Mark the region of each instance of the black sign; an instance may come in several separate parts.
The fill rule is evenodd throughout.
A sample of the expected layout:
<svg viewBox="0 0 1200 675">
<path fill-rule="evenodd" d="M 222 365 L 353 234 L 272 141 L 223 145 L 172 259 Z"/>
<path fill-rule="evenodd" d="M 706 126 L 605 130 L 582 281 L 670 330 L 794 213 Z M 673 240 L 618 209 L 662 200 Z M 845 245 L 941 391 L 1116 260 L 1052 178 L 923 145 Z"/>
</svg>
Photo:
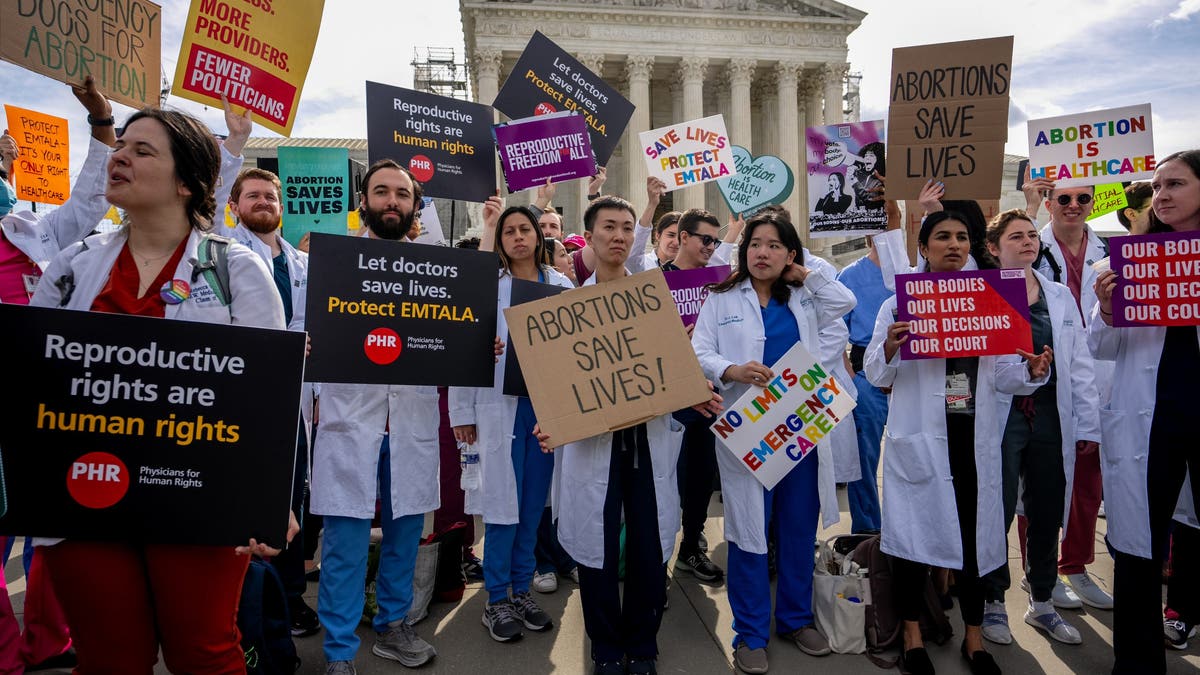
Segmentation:
<svg viewBox="0 0 1200 675">
<path fill-rule="evenodd" d="M 580 111 L 586 118 L 592 146 L 598 164 L 606 166 L 636 107 L 615 89 L 540 32 L 535 32 L 496 97 L 492 107 L 514 119 L 561 111 Z"/>
<path fill-rule="evenodd" d="M 494 253 L 359 237 L 313 233 L 310 242 L 310 262 L 305 324 L 313 343 L 305 378 L 315 382 L 457 386 L 492 386 L 494 374 L 498 275 L 498 259 Z"/>
<path fill-rule="evenodd" d="M 506 338 L 505 368 L 502 393 L 506 395 L 529 397 L 529 393 L 513 343 L 511 333 Z M 560 286 L 518 279 L 512 279 L 512 285 L 510 306 L 514 306 L 556 295 L 568 289 Z"/>
<path fill-rule="evenodd" d="M 0 350 L 12 370 L 0 392 L 0 458 L 3 466 L 0 529 L 4 534 L 185 544 L 244 545 L 252 537 L 282 548 L 288 522 L 304 357 L 304 334 L 287 331 L 0 304 Z"/>
<path fill-rule="evenodd" d="M 490 106 L 367 81 L 366 86 L 368 153 L 370 164 L 382 159 L 391 159 L 408 168 L 422 185 L 425 195 L 482 203 L 496 191 L 495 140 L 492 132 L 493 112 Z"/>
</svg>

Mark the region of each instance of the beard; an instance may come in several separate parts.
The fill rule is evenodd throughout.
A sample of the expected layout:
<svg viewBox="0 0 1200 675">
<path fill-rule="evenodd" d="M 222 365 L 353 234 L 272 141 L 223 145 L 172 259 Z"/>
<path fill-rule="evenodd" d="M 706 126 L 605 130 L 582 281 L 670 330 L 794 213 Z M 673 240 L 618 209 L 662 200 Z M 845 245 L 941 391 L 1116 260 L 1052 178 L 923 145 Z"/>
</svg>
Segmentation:
<svg viewBox="0 0 1200 675">
<path fill-rule="evenodd" d="M 270 211 L 264 210 L 253 211 L 241 217 L 241 221 L 247 228 L 256 233 L 261 234 L 269 234 L 277 230 L 280 224 L 280 217 Z"/>
<path fill-rule="evenodd" d="M 363 204 L 360 213 L 363 222 L 379 239 L 394 240 L 399 240 L 405 237 L 412 228 L 414 217 L 414 211 L 405 213 L 401 210 L 375 210 Z M 398 220 L 388 219 L 389 215 L 398 216 Z"/>
</svg>

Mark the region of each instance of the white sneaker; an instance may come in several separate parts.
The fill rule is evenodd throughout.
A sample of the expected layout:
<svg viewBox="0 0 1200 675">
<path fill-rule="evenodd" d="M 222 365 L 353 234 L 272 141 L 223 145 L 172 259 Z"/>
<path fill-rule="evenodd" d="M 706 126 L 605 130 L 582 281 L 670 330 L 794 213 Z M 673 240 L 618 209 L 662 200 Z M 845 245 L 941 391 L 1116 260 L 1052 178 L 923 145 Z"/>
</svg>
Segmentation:
<svg viewBox="0 0 1200 675">
<path fill-rule="evenodd" d="M 1098 586 L 1086 571 L 1079 574 L 1066 575 L 1066 580 L 1080 599 L 1090 607 L 1109 610 L 1113 608 L 1113 599 L 1111 595 Z"/>
<path fill-rule="evenodd" d="M 1073 590 L 1064 583 L 1064 578 L 1059 576 L 1053 589 L 1052 594 L 1052 601 L 1055 608 L 1064 609 L 1077 609 L 1082 608 L 1083 603 Z M 1022 579 L 1021 584 L 1021 588 L 1027 593 L 1031 593 L 1030 587 L 1027 579 Z"/>
<path fill-rule="evenodd" d="M 985 602 L 982 624 L 982 631 L 983 637 L 991 642 L 1002 645 L 1011 644 L 1013 640 L 1004 603 L 1000 602 Z"/>
<path fill-rule="evenodd" d="M 1025 623 L 1049 634 L 1053 639 L 1066 644 L 1080 644 L 1082 640 L 1079 631 L 1065 621 L 1058 612 L 1054 610 L 1053 605 L 1049 602 L 1046 603 L 1032 603 L 1024 616 Z"/>
<path fill-rule="evenodd" d="M 532 589 L 540 593 L 552 593 L 556 591 L 558 586 L 557 576 L 555 572 L 548 572 L 544 573 L 535 573 L 531 585 Z"/>
</svg>

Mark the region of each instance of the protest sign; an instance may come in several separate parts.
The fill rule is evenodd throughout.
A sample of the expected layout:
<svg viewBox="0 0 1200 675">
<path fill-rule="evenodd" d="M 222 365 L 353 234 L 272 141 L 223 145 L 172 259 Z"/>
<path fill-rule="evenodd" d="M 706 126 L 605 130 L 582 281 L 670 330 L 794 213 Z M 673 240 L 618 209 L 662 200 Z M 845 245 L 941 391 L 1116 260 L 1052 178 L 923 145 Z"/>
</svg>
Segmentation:
<svg viewBox="0 0 1200 675">
<path fill-rule="evenodd" d="M 1151 108 L 1150 103 L 1119 108 L 1032 120 L 1027 123 L 1029 145 L 1031 178 L 1048 178 L 1054 181 L 1056 189 L 1111 183 L 1115 180 L 1132 181 L 1152 178 L 1155 168 Z"/>
<path fill-rule="evenodd" d="M 1093 207 L 1091 212 L 1085 220 L 1092 220 L 1099 217 L 1128 207 L 1128 200 L 1122 183 L 1096 185 L 1094 192 Z"/>
<path fill-rule="evenodd" d="M 992 269 L 941 273 L 922 273 L 898 275 L 896 279 L 898 320 L 911 322 L 908 340 L 901 345 L 901 358 L 905 360 L 1015 354 L 1017 349 L 1033 352 L 1031 328 L 1024 269 Z"/>
<path fill-rule="evenodd" d="M 493 111 L 485 105 L 367 81 L 366 87 L 368 152 L 370 165 L 382 159 L 391 159 L 408 168 L 421 184 L 425 195 L 482 203 L 496 192 L 495 143 L 492 128 Z"/>
<path fill-rule="evenodd" d="M 146 0 L 123 0 L 119 2 L 72 2 L 68 0 L 12 0 L 0 3 L 0 59 L 68 84 L 81 84 L 89 74 L 93 76 L 99 89 L 109 98 L 134 108 L 158 107 L 161 72 L 160 56 L 162 23 L 160 6 Z"/>
<path fill-rule="evenodd" d="M 495 133 L 498 150 L 509 193 L 544 185 L 548 178 L 551 182 L 561 182 L 579 178 L 588 178 L 598 173 L 583 115 L 565 112 L 528 118 L 495 126 Z"/>
<path fill-rule="evenodd" d="M 887 155 L 893 167 L 887 176 L 889 199 L 916 199 L 927 180 L 944 182 L 946 199 L 999 199 L 1002 180 L 1004 147 L 1007 137 L 1013 36 L 893 49 L 890 104 L 887 133 Z"/>
<path fill-rule="evenodd" d="M 415 243 L 444 246 L 448 245 L 441 225 L 439 216 L 431 198 L 422 197 L 423 206 L 419 213 L 419 219 L 421 231 L 413 241 Z"/>
<path fill-rule="evenodd" d="M 1111 269 L 1117 274 L 1117 284 L 1112 297 L 1113 325 L 1119 327 L 1144 326 L 1200 326 L 1200 232 L 1172 232 L 1116 237 L 1110 239 Z"/>
<path fill-rule="evenodd" d="M 278 150 L 279 175 L 283 188 L 283 238 L 296 246 L 306 232 L 322 232 L 332 234 L 346 234 L 346 208 L 348 192 L 348 150 L 344 148 L 317 148 L 280 146 Z"/>
<path fill-rule="evenodd" d="M 511 344 L 524 364 L 522 369 L 541 428 L 556 446 L 634 425 L 660 415 L 708 401 L 711 393 L 674 305 L 661 270 L 655 269 L 615 281 L 582 287 L 572 292 L 504 309 L 512 340 Z"/>
<path fill-rule="evenodd" d="M 62 205 L 70 196 L 70 173 L 68 120 L 26 109 L 5 105 L 8 132 L 17 142 L 19 154 L 13 165 L 13 175 L 17 199 L 46 204 Z"/>
<path fill-rule="evenodd" d="M 360 237 L 311 234 L 309 278 L 305 321 L 313 346 L 306 372 L 308 381 L 374 384 L 492 386 L 496 322 L 498 261 L 494 253 Z"/>
<path fill-rule="evenodd" d="M 184 544 L 245 545 L 251 537 L 280 548 L 285 544 L 296 446 L 305 340 L 303 333 L 110 314 L 0 304 L 0 349 L 9 359 L 10 376 L 21 385 L 0 388 L 0 504 L 7 506 L 0 523 L 2 534 Z"/>
<path fill-rule="evenodd" d="M 709 294 L 708 285 L 723 282 L 730 274 L 730 265 L 717 265 L 687 270 L 673 270 L 664 272 L 665 279 L 684 325 L 686 326 L 695 324 L 702 304 Z"/>
<path fill-rule="evenodd" d="M 171 94 L 220 108 L 223 93 L 234 108 L 250 108 L 259 124 L 285 136 L 290 136 L 304 83 L 312 58 L 321 22 L 324 0 L 255 0 L 239 3 L 222 0 L 192 0 L 184 30 Z"/>
<path fill-rule="evenodd" d="M 513 278 L 512 283 L 509 307 L 557 295 L 568 289 L 556 285 L 536 282 Z M 509 348 L 504 356 L 505 360 L 502 392 L 507 395 L 529 397 L 527 385 L 522 374 L 519 358 L 515 350 Z M 511 332 L 505 339 L 508 346 L 513 343 Z"/>
<path fill-rule="evenodd" d="M 856 406 L 855 400 L 799 341 L 770 368 L 777 376 L 765 387 L 752 386 L 709 427 L 723 446 L 745 465 L 767 490 L 771 489 L 814 449 Z"/>
<path fill-rule="evenodd" d="M 732 150 L 736 175 L 718 179 L 718 187 L 728 207 L 734 214 L 747 215 L 768 204 L 782 204 L 790 195 L 794 187 L 794 174 L 788 165 L 780 158 L 770 155 L 753 156 L 748 149 L 734 145 Z"/>
<path fill-rule="evenodd" d="M 809 229 L 810 237 L 843 236 L 880 233 L 886 226 L 887 220 L 883 201 L 876 191 L 884 186 L 875 173 L 886 176 L 883 136 L 884 121 L 864 122 L 806 128 Z"/>
<path fill-rule="evenodd" d="M 607 164 L 634 111 L 634 105 L 622 96 L 618 91 L 540 32 L 535 32 L 493 101 L 493 107 L 513 119 L 564 111 L 577 111 L 584 115 L 597 163 L 602 166 Z"/>
<path fill-rule="evenodd" d="M 714 115 L 709 117 L 639 133 L 639 140 L 643 148 L 649 175 L 661 179 L 666 185 L 667 191 L 720 179 L 738 174 L 722 115 Z"/>
</svg>

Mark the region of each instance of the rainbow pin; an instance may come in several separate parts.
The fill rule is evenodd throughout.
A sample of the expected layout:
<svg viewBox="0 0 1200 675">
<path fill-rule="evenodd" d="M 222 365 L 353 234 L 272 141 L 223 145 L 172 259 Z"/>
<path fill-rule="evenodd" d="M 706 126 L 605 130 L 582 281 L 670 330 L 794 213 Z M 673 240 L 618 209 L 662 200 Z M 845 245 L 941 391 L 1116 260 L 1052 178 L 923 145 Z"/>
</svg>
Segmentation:
<svg viewBox="0 0 1200 675">
<path fill-rule="evenodd" d="M 175 279 L 164 283 L 160 291 L 160 295 L 164 302 L 171 305 L 180 304 L 190 296 L 190 287 L 187 282 L 180 279 Z"/>
</svg>

